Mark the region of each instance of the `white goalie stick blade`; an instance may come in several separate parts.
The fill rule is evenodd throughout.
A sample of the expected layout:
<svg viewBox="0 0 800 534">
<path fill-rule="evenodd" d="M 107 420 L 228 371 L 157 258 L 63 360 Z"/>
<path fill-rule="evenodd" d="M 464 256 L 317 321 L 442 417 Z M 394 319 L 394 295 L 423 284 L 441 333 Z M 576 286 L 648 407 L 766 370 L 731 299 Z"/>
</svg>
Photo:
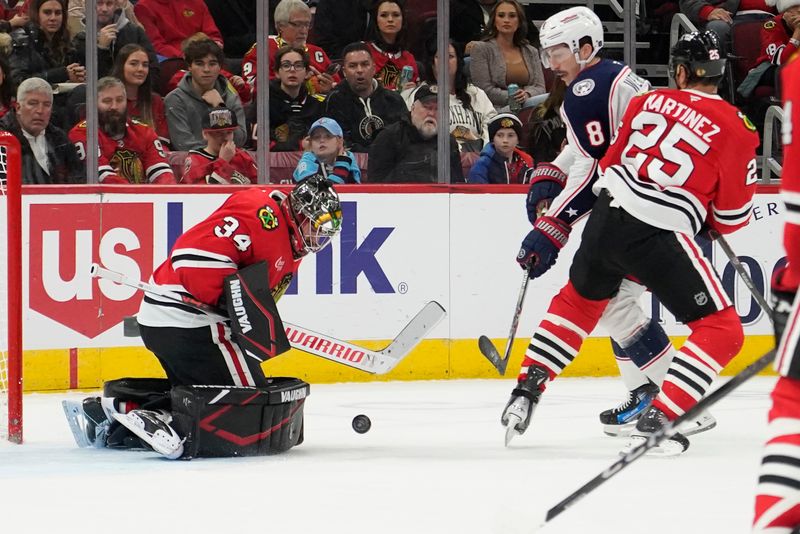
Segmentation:
<svg viewBox="0 0 800 534">
<path fill-rule="evenodd" d="M 288 322 L 283 323 L 292 347 L 311 354 L 373 374 L 385 374 L 392 370 L 446 315 L 444 308 L 435 300 L 427 303 L 388 346 L 378 352 L 334 338 Z M 124 274 L 106 269 L 97 264 L 91 264 L 91 276 L 105 279 L 155 295 L 167 298 L 202 311 L 216 320 L 228 321 L 225 310 L 210 305 L 191 298 L 142 281 L 131 279 Z"/>
<path fill-rule="evenodd" d="M 71 431 L 76 442 L 80 448 L 92 447 L 93 443 L 89 439 L 87 433 L 87 428 L 88 422 L 85 414 L 83 410 L 82 402 L 65 400 L 62 403 L 62 407 Z"/>
<path fill-rule="evenodd" d="M 373 374 L 386 374 L 399 364 L 444 317 L 446 313 L 443 307 L 435 300 L 426 304 L 387 347 L 379 351 L 375 351 L 334 338 L 284 321 L 287 335 L 293 348 Z"/>
</svg>

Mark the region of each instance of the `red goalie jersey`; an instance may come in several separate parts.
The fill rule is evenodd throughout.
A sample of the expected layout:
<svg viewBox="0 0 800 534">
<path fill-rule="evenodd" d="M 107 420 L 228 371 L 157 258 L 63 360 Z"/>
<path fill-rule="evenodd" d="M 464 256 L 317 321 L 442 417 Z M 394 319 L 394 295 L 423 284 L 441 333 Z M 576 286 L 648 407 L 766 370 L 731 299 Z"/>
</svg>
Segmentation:
<svg viewBox="0 0 800 534">
<path fill-rule="evenodd" d="M 119 141 L 112 139 L 102 131 L 98 131 L 100 149 L 98 159 L 99 182 L 103 184 L 138 184 L 143 183 L 166 184 L 175 184 L 176 180 L 170 166 L 167 162 L 163 147 L 154 129 L 135 120 L 127 121 L 125 136 Z M 81 160 L 85 160 L 87 136 L 86 122 L 82 121 L 70 130 L 69 139 L 75 144 Z"/>
<path fill-rule="evenodd" d="M 757 181 L 755 150 L 759 141 L 753 125 L 743 114 L 718 96 L 688 89 L 678 90 L 662 89 L 636 97 L 630 103 L 616 137 L 600 164 L 603 175 L 595 187 L 604 187 L 624 209 L 639 219 L 656 227 L 696 236 L 704 226 L 725 234 L 731 233 L 748 223 Z"/>
<path fill-rule="evenodd" d="M 269 287 L 276 301 L 283 295 L 297 270 L 301 260 L 295 258 L 290 240 L 289 223 L 277 200 L 264 189 L 250 188 L 233 194 L 210 216 L 188 230 L 177 239 L 167 260 L 156 269 L 152 277 L 153 283 L 172 291 L 187 294 L 208 304 L 217 305 L 223 290 L 224 278 L 242 268 L 265 260 L 269 268 Z M 196 327 L 212 324 L 214 320 L 199 312 L 153 295 L 147 295 L 137 318 L 142 325 L 153 326 Z"/>
</svg>

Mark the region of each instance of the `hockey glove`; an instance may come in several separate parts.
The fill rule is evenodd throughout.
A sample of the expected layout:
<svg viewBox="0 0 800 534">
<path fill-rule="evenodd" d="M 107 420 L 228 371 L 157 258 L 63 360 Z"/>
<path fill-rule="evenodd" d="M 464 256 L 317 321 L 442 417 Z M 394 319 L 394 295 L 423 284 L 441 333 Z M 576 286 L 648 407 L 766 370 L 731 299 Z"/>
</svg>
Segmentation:
<svg viewBox="0 0 800 534">
<path fill-rule="evenodd" d="M 564 189 L 567 179 L 567 175 L 554 165 L 547 163 L 542 163 L 534 169 L 531 179 L 531 185 L 527 194 L 526 205 L 529 221 L 533 224 L 537 218 L 545 213 L 549 207 L 552 200 Z"/>
<path fill-rule="evenodd" d="M 774 273 L 771 283 L 771 302 L 773 309 L 773 315 L 774 321 L 773 326 L 775 334 L 776 346 L 780 343 L 782 337 L 790 314 L 797 291 L 797 287 L 793 287 L 786 285 L 783 281 L 788 269 L 786 264 L 777 269 Z"/>
<path fill-rule="evenodd" d="M 530 278 L 537 278 L 546 272 L 556 261 L 559 251 L 567 242 L 571 227 L 559 219 L 547 216 L 541 216 L 534 223 L 534 227 L 524 239 L 517 257 L 517 261 L 523 269 L 530 269 Z"/>
</svg>

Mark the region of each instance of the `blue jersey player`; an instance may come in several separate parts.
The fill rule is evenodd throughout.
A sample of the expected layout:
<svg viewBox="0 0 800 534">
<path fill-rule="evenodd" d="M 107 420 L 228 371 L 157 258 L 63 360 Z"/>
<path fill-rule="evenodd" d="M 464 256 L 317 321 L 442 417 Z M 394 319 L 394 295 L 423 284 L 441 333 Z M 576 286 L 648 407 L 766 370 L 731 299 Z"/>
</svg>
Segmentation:
<svg viewBox="0 0 800 534">
<path fill-rule="evenodd" d="M 542 63 L 567 84 L 561 115 L 567 130 L 567 146 L 552 163 L 540 165 L 534 173 L 527 199 L 528 214 L 534 228 L 523 241 L 517 260 L 525 268 L 530 268 L 531 278 L 539 277 L 553 265 L 573 226 L 591 211 L 597 197 L 591 190 L 597 178 L 598 162 L 605 154 L 632 97 L 650 89 L 650 85 L 622 63 L 601 58 L 597 55 L 603 45 L 603 30 L 599 18 L 587 7 L 575 7 L 557 13 L 545 21 L 540 31 Z M 611 336 L 613 349 L 629 397 L 617 407 L 600 413 L 606 434 L 619 435 L 631 431 L 636 420 L 656 395 L 676 351 L 661 326 L 644 314 L 639 302 L 645 288 L 632 280 L 626 280 L 606 309 L 600 323 Z M 529 395 L 519 386 L 512 393 L 501 420 L 506 427 L 506 442 L 527 428 L 533 411 Z M 542 376 L 540 387 L 562 370 L 569 360 L 553 348 L 553 340 L 541 339 L 533 337 L 526 355 L 547 355 L 550 377 Z M 691 434 L 714 427 L 715 421 L 707 415 L 694 422 L 683 434 Z M 518 384 L 527 383 L 527 369 L 524 365 Z"/>
</svg>

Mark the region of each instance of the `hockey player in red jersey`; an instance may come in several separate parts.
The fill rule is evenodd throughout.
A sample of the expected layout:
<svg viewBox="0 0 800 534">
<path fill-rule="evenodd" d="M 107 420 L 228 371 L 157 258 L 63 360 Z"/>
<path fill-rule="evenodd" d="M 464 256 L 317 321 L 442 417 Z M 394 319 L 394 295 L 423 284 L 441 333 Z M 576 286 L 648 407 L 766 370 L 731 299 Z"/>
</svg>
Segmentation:
<svg viewBox="0 0 800 534">
<path fill-rule="evenodd" d="M 99 126 L 98 135 L 100 148 L 98 156 L 99 180 L 101 184 L 173 184 L 177 182 L 167 161 L 162 144 L 153 128 L 127 117 L 127 102 L 125 86 L 121 80 L 113 77 L 104 77 L 99 80 L 97 85 Z M 87 130 L 86 122 L 82 121 L 69 131 L 69 138 L 75 145 L 82 161 L 86 159 Z"/>
<path fill-rule="evenodd" d="M 649 89 L 650 85 L 621 63 L 598 57 L 604 42 L 602 24 L 597 15 L 585 7 L 573 7 L 560 12 L 547 19 L 540 29 L 540 39 L 543 63 L 568 85 L 560 112 L 567 129 L 567 145 L 554 162 L 538 166 L 533 174 L 527 200 L 530 223 L 544 227 L 555 225 L 567 232 L 590 211 L 597 198 L 591 189 L 597 177 L 598 162 L 605 154 L 615 134 L 624 111 L 635 96 Z M 600 420 L 607 435 L 627 435 L 634 428 L 637 419 L 656 395 L 675 352 L 671 342 L 659 323 L 646 315 L 639 300 L 646 288 L 632 280 L 625 279 L 604 312 L 600 326 L 609 333 L 615 358 L 628 393 L 626 400 L 615 407 L 600 412 Z M 714 417 L 704 414 L 685 425 L 687 434 L 705 431 L 715 426 Z M 543 350 L 544 341 L 532 338 L 529 351 Z"/>
<path fill-rule="evenodd" d="M 257 454 L 261 450 L 241 452 L 255 442 L 275 438 L 284 421 L 291 421 L 293 412 L 272 420 L 272 414 L 249 411 L 249 401 L 269 392 L 270 382 L 260 365 L 268 356 L 244 348 L 232 333 L 231 322 L 150 291 L 144 297 L 137 319 L 145 346 L 156 355 L 167 376 L 166 392 L 149 382 L 143 384 L 152 391 L 143 391 L 129 380 L 123 384 L 106 385 L 104 398 L 92 397 L 83 402 L 83 411 L 92 424 L 87 427 L 88 441 L 97 446 L 121 447 L 119 434 L 109 428 L 109 422 L 116 420 L 167 458 L 174 459 L 184 454 L 184 444 L 201 439 L 211 443 L 211 455 Z M 340 230 L 342 213 L 338 197 L 330 182 L 321 177 L 315 176 L 298 183 L 289 195 L 253 187 L 233 194 L 211 215 L 188 230 L 177 239 L 166 261 L 154 271 L 151 282 L 155 286 L 228 311 L 230 318 L 244 313 L 243 301 L 248 298 L 256 304 L 249 311 L 273 307 L 286 290 L 305 256 L 323 249 Z M 269 275 L 259 284 L 272 297 L 258 301 L 247 295 L 249 287 L 232 296 L 229 277 L 256 265 L 264 266 Z M 197 426 L 204 409 L 196 400 L 189 403 L 196 417 L 178 419 L 177 423 L 190 430 L 180 434 L 171 425 L 171 413 L 155 411 L 155 407 L 186 411 L 182 399 L 215 389 L 207 408 L 214 411 L 213 404 L 226 404 L 225 410 L 211 414 Z M 302 428 L 288 427 L 278 446 L 283 451 L 302 440 Z M 244 402 L 233 405 L 223 402 L 231 390 L 248 392 Z M 292 401 L 306 397 L 304 392 L 301 397 L 287 395 Z M 238 428 L 240 437 L 229 438 Z"/>
<path fill-rule="evenodd" d="M 784 246 L 788 262 L 774 272 L 772 283 L 772 293 L 775 334 L 777 349 L 775 366 L 779 376 L 772 393 L 772 407 L 768 416 L 768 432 L 758 482 L 753 531 L 759 533 L 789 534 L 797 532 L 800 527 L 800 478 L 797 471 L 800 460 L 800 324 L 798 320 L 800 301 L 795 298 L 800 280 L 800 168 L 800 140 L 797 135 L 800 130 L 800 61 L 793 59 L 782 70 L 782 90 L 784 97 L 783 151 L 784 157 L 781 184 L 781 196 L 785 207 Z"/>
<path fill-rule="evenodd" d="M 551 302 L 547 314 L 537 329 L 514 388 L 501 418 L 508 432 L 524 432 L 548 382 L 570 364 L 627 276 L 633 276 L 651 290 L 678 320 L 688 325 L 692 333 L 673 359 L 658 395 L 639 419 L 627 448 L 634 446 L 697 403 L 723 367 L 737 354 L 744 340 L 741 323 L 714 270 L 692 238 L 708 228 L 727 235 L 748 223 L 757 180 L 755 154 L 758 138 L 749 120 L 715 94 L 726 69 L 716 33 L 687 33 L 671 50 L 671 73 L 679 90 L 660 89 L 634 98 L 628 106 L 614 141 L 600 162 L 600 177 L 592 188 L 598 195 L 570 270 L 569 282 Z M 554 261 L 569 232 L 560 225 L 546 221 L 524 239 L 517 261 L 536 275 L 544 273 Z M 655 453 L 678 454 L 688 449 L 689 441 L 679 433 L 664 441 Z"/>
<path fill-rule="evenodd" d="M 205 148 L 190 151 L 185 160 L 185 170 L 180 182 L 190 184 L 248 184 L 257 182 L 257 170 L 255 162 L 246 150 L 237 148 L 233 140 L 234 131 L 238 128 L 236 115 L 225 107 L 211 109 L 203 122 L 203 137 L 208 142 Z"/>
</svg>

